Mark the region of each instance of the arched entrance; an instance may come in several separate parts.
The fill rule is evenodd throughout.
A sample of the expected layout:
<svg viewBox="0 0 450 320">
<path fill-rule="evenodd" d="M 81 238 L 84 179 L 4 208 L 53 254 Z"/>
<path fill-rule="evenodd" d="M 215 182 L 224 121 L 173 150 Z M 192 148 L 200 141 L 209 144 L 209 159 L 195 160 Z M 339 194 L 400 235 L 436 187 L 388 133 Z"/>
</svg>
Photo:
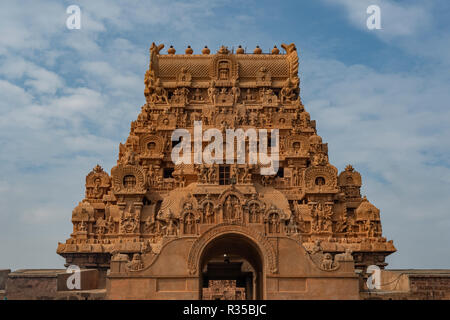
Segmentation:
<svg viewBox="0 0 450 320">
<path fill-rule="evenodd" d="M 200 273 L 200 299 L 216 300 L 219 299 L 245 299 L 249 300 L 256 299 L 263 299 L 263 275 L 264 261 L 261 253 L 257 245 L 249 238 L 241 234 L 235 233 L 226 233 L 215 238 L 207 244 L 202 253 L 199 261 Z"/>
</svg>

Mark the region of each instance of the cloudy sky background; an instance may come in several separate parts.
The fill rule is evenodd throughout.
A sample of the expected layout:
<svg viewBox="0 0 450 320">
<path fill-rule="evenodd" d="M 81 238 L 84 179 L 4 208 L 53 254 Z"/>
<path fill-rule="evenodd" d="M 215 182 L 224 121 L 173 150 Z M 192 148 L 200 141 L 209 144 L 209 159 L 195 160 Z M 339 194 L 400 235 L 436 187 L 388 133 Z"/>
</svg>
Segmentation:
<svg viewBox="0 0 450 320">
<path fill-rule="evenodd" d="M 119 142 L 126 141 L 131 120 L 135 120 L 145 100 L 143 78 L 148 65 L 148 50 L 152 41 L 174 46 L 180 54 L 190 44 L 197 53 L 207 44 L 214 53 L 221 44 L 236 48 L 240 44 L 251 52 L 257 44 L 267 53 L 275 44 L 295 42 L 301 56 L 300 70 L 302 99 L 325 142 L 329 142 L 329 159 L 341 172 L 349 162 L 363 175 L 363 194 L 380 209 L 384 235 L 393 241 L 399 251 L 387 258 L 391 268 L 450 268 L 450 19 L 450 6 L 446 0 L 424 1 L 361 0 L 284 1 L 280 4 L 270 1 L 222 1 L 202 0 L 185 2 L 149 1 L 15 1 L 1 0 L 0 8 L 0 268 L 41 268 L 62 267 L 64 262 L 55 252 L 58 241 L 64 242 L 72 230 L 71 211 L 84 196 L 84 176 L 98 163 L 109 171 L 117 159 Z M 66 8 L 73 3 L 81 7 L 81 30 L 68 30 Z M 381 7 L 381 30 L 368 30 L 366 9 L 371 3 Z"/>
</svg>

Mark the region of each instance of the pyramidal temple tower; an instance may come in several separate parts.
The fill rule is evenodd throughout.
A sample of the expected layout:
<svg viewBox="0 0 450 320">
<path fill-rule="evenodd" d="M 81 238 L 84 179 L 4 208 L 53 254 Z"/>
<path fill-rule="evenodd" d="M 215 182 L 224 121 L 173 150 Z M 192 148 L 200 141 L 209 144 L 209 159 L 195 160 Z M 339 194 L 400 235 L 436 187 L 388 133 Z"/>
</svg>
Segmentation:
<svg viewBox="0 0 450 320">
<path fill-rule="evenodd" d="M 164 46 L 152 44 L 150 50 L 150 64 L 145 76 L 145 103 L 136 121 L 132 122 L 129 136 L 120 147 L 117 163 L 108 174 L 98 164 L 86 177 L 86 196 L 72 212 L 73 232 L 65 242 L 58 244 L 57 253 L 65 258 L 67 265 L 77 265 L 83 268 L 95 268 L 104 273 L 108 280 L 108 298 L 159 299 L 200 299 L 214 296 L 214 290 L 208 287 L 212 282 L 216 288 L 225 288 L 232 282 L 235 294 L 248 299 L 358 298 L 358 278 L 354 269 L 364 270 L 369 264 L 385 268 L 385 257 L 396 251 L 392 242 L 383 237 L 379 210 L 359 193 L 362 183 L 361 175 L 349 164 L 341 173 L 328 160 L 328 146 L 317 133 L 316 124 L 304 107 L 300 97 L 299 60 L 295 44 L 282 44 L 283 53 L 276 47 L 268 54 L 257 48 L 249 55 L 240 46 L 234 53 L 223 46 L 214 54 L 206 47 L 197 55 L 189 46 L 183 54 L 177 54 L 172 46 L 162 54 Z M 218 161 L 214 163 L 174 163 L 172 153 L 177 144 L 185 141 L 172 141 L 173 130 L 182 129 L 194 137 L 196 121 L 201 122 L 201 134 L 212 128 L 224 133 L 231 129 L 245 131 L 266 129 L 269 144 L 278 128 L 278 170 L 272 175 L 263 175 L 261 162 Z M 204 150 L 210 142 L 204 136 L 200 144 Z M 246 161 L 248 154 L 250 136 L 245 139 Z M 257 145 L 265 143 L 257 134 Z M 224 149 L 231 142 L 223 140 Z M 229 281 L 222 285 L 219 280 Z"/>
</svg>

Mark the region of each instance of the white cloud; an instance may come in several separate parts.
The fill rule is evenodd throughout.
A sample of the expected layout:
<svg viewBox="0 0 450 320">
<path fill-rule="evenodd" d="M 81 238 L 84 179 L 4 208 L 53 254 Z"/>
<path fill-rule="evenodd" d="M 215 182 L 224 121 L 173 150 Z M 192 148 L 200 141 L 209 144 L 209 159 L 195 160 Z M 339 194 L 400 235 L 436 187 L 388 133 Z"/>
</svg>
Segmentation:
<svg viewBox="0 0 450 320">
<path fill-rule="evenodd" d="M 23 255 L 32 256 L 31 249 L 41 244 L 32 238 L 44 234 L 48 237 L 39 250 L 49 252 L 48 263 L 36 256 L 30 267 L 62 263 L 54 253 L 57 241 L 62 241 L 69 236 L 71 210 L 83 197 L 85 176 L 98 162 L 108 171 L 116 162 L 119 142 L 126 140 L 130 122 L 135 119 L 143 102 L 143 77 L 148 64 L 148 47 L 152 41 L 176 44 L 180 53 L 188 43 L 196 50 L 207 44 L 213 50 L 221 44 L 239 44 L 240 39 L 259 39 L 263 42 L 276 35 L 266 31 L 263 17 L 245 16 L 250 8 L 228 15 L 222 7 L 227 3 L 201 0 L 187 3 L 176 2 L 170 6 L 161 1 L 123 3 L 107 1 L 79 1 L 82 12 L 82 30 L 69 31 L 65 27 L 65 7 L 50 1 L 29 2 L 4 1 L 0 2 L 0 30 L 9 30 L 0 40 L 0 127 L 1 162 L 0 201 L 0 246 L 14 238 L 22 249 Z M 351 65 L 303 52 L 301 69 L 302 93 L 306 108 L 317 121 L 319 133 L 329 145 L 330 161 L 342 170 L 349 161 L 363 174 L 364 192 L 373 203 L 381 209 L 384 231 L 387 237 L 393 239 L 400 252 L 391 258 L 393 267 L 444 266 L 450 258 L 442 255 L 442 244 L 450 241 L 445 229 L 450 223 L 448 212 L 450 136 L 448 102 L 448 75 L 432 69 L 422 73 L 412 72 L 397 74 L 378 71 L 363 65 Z M 438 38 L 447 39 L 449 34 L 424 37 L 424 30 L 435 26 L 427 6 L 416 3 L 410 5 L 378 0 L 382 9 L 382 32 L 374 34 L 387 44 L 401 47 L 423 56 L 450 62 L 449 46 Z M 333 1 L 343 6 L 352 25 L 365 30 L 367 1 Z M 0 250 L 7 253 L 6 257 L 13 267 L 21 267 L 24 260 L 4 245 Z M 33 222 L 33 230 L 25 230 L 24 220 Z"/>
<path fill-rule="evenodd" d="M 389 258 L 392 267 L 417 267 L 444 267 L 450 263 L 450 258 L 441 256 L 429 260 L 421 259 L 421 251 L 433 246 L 437 236 L 414 238 L 419 231 L 426 235 L 434 229 L 440 230 L 438 247 L 450 241 L 450 236 L 445 232 L 443 226 L 449 223 L 448 213 L 450 188 L 450 162 L 448 156 L 450 152 L 450 126 L 450 111 L 447 106 L 450 99 L 447 76 L 439 72 L 431 72 L 426 75 L 383 73 L 364 66 L 347 66 L 339 62 L 306 55 L 301 66 L 306 77 L 302 77 L 304 103 L 312 118 L 317 120 L 318 132 L 329 145 L 330 160 L 341 170 L 350 162 L 363 176 L 363 192 L 381 211 L 384 234 L 393 240 L 400 252 Z M 414 257 L 409 256 L 414 249 Z"/>
<path fill-rule="evenodd" d="M 349 21 L 353 26 L 374 36 L 392 46 L 401 48 L 410 54 L 433 59 L 438 62 L 446 65 L 450 65 L 450 34 L 447 28 L 439 23 L 435 17 L 438 12 L 446 18 L 442 10 L 447 5 L 447 1 L 435 1 L 431 2 L 419 1 L 410 1 L 398 2 L 390 0 L 322 0 L 322 2 L 335 7 L 339 7 L 343 8 Z M 366 25 L 366 21 L 369 16 L 366 12 L 368 5 L 379 5 L 381 12 L 381 30 L 369 30 Z"/>
<path fill-rule="evenodd" d="M 326 3 L 333 5 L 339 5 L 344 7 L 348 17 L 352 24 L 359 29 L 371 32 L 366 26 L 366 22 L 369 15 L 366 10 L 370 5 L 376 5 L 380 7 L 381 17 L 381 22 L 382 30 L 372 31 L 377 35 L 390 38 L 398 36 L 407 36 L 415 34 L 429 28 L 432 18 L 427 5 L 422 5 L 414 4 L 410 2 L 400 3 L 388 0 L 323 0 Z"/>
</svg>

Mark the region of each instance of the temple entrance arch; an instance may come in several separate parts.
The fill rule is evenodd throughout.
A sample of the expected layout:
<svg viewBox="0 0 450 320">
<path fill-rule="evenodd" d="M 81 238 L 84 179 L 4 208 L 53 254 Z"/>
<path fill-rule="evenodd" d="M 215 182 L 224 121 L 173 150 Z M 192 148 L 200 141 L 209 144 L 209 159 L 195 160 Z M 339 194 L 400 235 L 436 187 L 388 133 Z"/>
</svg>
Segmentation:
<svg viewBox="0 0 450 320">
<path fill-rule="evenodd" d="M 264 259 L 261 251 L 256 243 L 251 239 L 243 234 L 230 232 L 218 236 L 208 242 L 201 253 L 199 262 L 200 290 L 199 294 L 201 299 L 216 300 L 220 299 L 233 300 L 248 299 L 246 300 L 259 299 L 263 299 L 263 289 Z"/>
</svg>

